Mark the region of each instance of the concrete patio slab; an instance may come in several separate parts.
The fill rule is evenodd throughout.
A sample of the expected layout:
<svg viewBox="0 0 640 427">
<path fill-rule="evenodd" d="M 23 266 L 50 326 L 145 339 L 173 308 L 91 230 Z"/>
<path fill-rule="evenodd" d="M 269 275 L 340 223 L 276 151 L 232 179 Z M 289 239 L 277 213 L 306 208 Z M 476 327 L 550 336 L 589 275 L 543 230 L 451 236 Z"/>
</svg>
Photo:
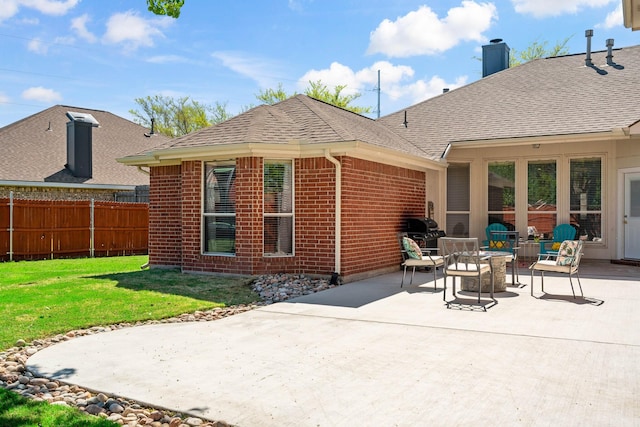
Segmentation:
<svg viewBox="0 0 640 427">
<path fill-rule="evenodd" d="M 567 276 L 546 276 L 544 295 L 537 276 L 532 298 L 527 271 L 521 268 L 523 287 L 512 287 L 497 296 L 498 304 L 484 313 L 465 305 L 462 310 L 444 308 L 441 274 L 434 292 L 432 274 L 418 272 L 413 286 L 399 287 L 401 272 L 384 275 L 211 322 L 153 325 L 130 328 L 78 338 L 44 349 L 30 358 L 27 367 L 39 374 L 91 389 L 198 416 L 242 426 L 295 426 L 540 425 L 638 426 L 640 418 L 640 283 L 640 268 L 582 261 L 581 274 L 585 298 L 573 299 Z M 459 295 L 473 302 L 474 295 Z"/>
</svg>

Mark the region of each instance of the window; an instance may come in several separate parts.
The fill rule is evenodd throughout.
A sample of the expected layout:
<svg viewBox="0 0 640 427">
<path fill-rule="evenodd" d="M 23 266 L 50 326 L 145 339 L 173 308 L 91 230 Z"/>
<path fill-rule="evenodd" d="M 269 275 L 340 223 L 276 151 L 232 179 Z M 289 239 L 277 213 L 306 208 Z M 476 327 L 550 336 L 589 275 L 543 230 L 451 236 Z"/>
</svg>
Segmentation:
<svg viewBox="0 0 640 427">
<path fill-rule="evenodd" d="M 488 224 L 497 223 L 504 224 L 508 230 L 515 230 L 515 162 L 490 162 L 488 166 Z"/>
<path fill-rule="evenodd" d="M 600 158 L 592 158 L 588 159 L 570 159 L 570 212 L 571 224 L 575 226 L 578 230 L 578 235 L 583 239 L 590 241 L 600 241 L 602 238 L 602 167 Z"/>
<path fill-rule="evenodd" d="M 235 254 L 236 207 L 235 202 L 235 164 L 221 164 L 205 163 L 204 190 L 203 217 L 204 227 L 203 252 L 210 253 Z"/>
<path fill-rule="evenodd" d="M 450 164 L 447 169 L 447 212 L 446 216 L 447 224 L 446 235 L 453 237 L 469 237 L 470 196 L 470 168 L 468 164 Z"/>
<path fill-rule="evenodd" d="M 545 234 L 550 235 L 557 224 L 557 166 L 555 160 L 536 160 L 528 162 L 527 181 L 528 206 L 527 221 L 529 235 L 536 234 Z"/>
<path fill-rule="evenodd" d="M 293 225 L 294 221 L 292 176 L 292 163 L 284 161 L 265 161 L 264 168 L 264 255 L 293 255 Z"/>
</svg>

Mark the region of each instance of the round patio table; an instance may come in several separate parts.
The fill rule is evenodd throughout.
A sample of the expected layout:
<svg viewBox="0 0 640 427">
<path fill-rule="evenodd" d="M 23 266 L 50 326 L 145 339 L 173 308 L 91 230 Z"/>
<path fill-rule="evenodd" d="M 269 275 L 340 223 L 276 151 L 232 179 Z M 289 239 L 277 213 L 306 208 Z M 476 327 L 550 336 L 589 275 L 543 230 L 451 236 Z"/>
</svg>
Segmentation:
<svg viewBox="0 0 640 427">
<path fill-rule="evenodd" d="M 511 252 L 493 251 L 481 251 L 479 256 L 483 257 L 490 256 L 488 261 L 492 264 L 494 283 L 494 292 L 505 292 L 507 287 L 506 278 L 506 263 L 512 256 Z M 467 291 L 478 292 L 478 277 L 462 277 L 461 284 L 462 291 Z M 485 293 L 489 293 L 491 289 L 491 279 L 490 275 L 486 274 L 482 276 L 481 292 Z"/>
</svg>

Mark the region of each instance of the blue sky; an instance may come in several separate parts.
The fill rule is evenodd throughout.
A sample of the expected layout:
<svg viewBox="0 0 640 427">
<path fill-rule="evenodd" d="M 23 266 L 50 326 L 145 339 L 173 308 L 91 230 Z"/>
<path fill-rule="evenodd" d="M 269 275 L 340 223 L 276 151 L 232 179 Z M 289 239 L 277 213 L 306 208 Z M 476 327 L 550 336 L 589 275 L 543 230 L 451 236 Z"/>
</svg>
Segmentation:
<svg viewBox="0 0 640 427">
<path fill-rule="evenodd" d="M 0 128 L 56 104 L 105 110 L 129 119 L 129 110 L 138 108 L 134 99 L 150 95 L 189 96 L 199 102 L 212 105 L 219 101 L 232 115 L 257 102 L 255 96 L 261 89 L 276 88 L 281 83 L 287 92 L 302 92 L 310 80 L 320 80 L 329 85 L 342 84 L 362 95 L 354 104 L 377 108 L 377 73 L 381 75 L 381 115 L 385 115 L 454 88 L 481 78 L 481 46 L 493 38 L 501 38 L 513 49 L 521 51 L 535 41 L 548 43 L 549 47 L 567 38 L 570 54 L 586 51 L 585 29 L 593 29 L 592 50 L 604 50 L 606 38 L 615 38 L 615 48 L 640 44 L 640 31 L 633 32 L 622 25 L 621 0 L 497 0 L 493 1 L 393 0 L 186 0 L 179 19 L 156 16 L 146 10 L 146 0 L 0 0 Z"/>
</svg>

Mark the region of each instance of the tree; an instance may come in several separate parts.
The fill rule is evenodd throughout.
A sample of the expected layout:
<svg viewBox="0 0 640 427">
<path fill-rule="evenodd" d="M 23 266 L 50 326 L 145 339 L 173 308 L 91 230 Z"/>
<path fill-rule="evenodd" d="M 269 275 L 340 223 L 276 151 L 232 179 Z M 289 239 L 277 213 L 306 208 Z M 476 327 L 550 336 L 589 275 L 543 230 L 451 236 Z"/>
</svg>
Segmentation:
<svg viewBox="0 0 640 427">
<path fill-rule="evenodd" d="M 351 95 L 345 95 L 341 92 L 348 86 L 344 85 L 335 86 L 333 92 L 324 84 L 319 80 L 315 82 L 309 81 L 309 86 L 305 89 L 304 94 L 312 98 L 317 99 L 336 106 L 359 114 L 368 113 L 372 112 L 372 107 L 364 107 L 351 105 L 352 102 L 361 96 L 359 92 Z M 283 88 L 282 82 L 277 89 L 270 89 L 262 90 L 255 96 L 260 102 L 271 105 L 297 95 L 297 91 L 291 94 L 287 94 Z"/>
<path fill-rule="evenodd" d="M 226 104 L 217 103 L 213 106 L 199 103 L 187 96 L 178 98 L 158 95 L 141 98 L 136 98 L 135 101 L 143 111 L 133 110 L 128 111 L 134 116 L 133 121 L 145 127 L 151 127 L 151 119 L 154 118 L 154 131 L 172 137 L 184 135 L 204 127 L 219 123 L 228 119 L 232 116 L 226 111 Z"/>
<path fill-rule="evenodd" d="M 565 38 L 562 42 L 558 41 L 552 48 L 548 49 L 547 48 L 548 41 L 541 42 L 535 41 L 529 45 L 524 51 L 518 51 L 514 49 L 511 49 L 510 54 L 509 67 L 514 67 L 534 59 L 564 55 L 569 53 L 567 45 L 572 36 Z"/>
<path fill-rule="evenodd" d="M 319 80 L 315 82 L 309 82 L 310 86 L 305 90 L 305 94 L 310 97 L 323 101 L 336 106 L 360 114 L 372 112 L 372 107 L 353 106 L 349 104 L 360 97 L 362 93 L 357 93 L 350 95 L 343 95 L 341 92 L 348 86 L 344 85 L 336 85 L 332 93 L 327 86 Z"/>
<path fill-rule="evenodd" d="M 272 105 L 278 102 L 283 101 L 298 94 L 294 91 L 293 94 L 287 94 L 283 88 L 283 84 L 279 82 L 277 90 L 270 88 L 265 90 L 261 90 L 256 96 L 258 100 L 265 104 Z"/>
<path fill-rule="evenodd" d="M 164 15 L 176 18 L 180 16 L 181 9 L 184 4 L 184 0 L 147 0 L 148 10 L 157 15 Z"/>
</svg>

